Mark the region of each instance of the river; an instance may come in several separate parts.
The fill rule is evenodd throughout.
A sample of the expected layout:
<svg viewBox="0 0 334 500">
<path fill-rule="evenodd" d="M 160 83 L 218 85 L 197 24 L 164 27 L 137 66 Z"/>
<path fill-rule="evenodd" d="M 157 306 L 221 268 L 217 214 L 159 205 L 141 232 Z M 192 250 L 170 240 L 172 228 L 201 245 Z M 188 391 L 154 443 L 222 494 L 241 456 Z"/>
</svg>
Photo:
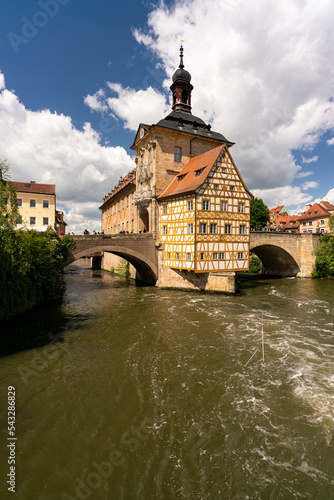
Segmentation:
<svg viewBox="0 0 334 500">
<path fill-rule="evenodd" d="M 242 282 L 240 293 L 234 296 L 165 290 L 141 286 L 103 271 L 93 271 L 84 265 L 71 265 L 66 270 L 67 291 L 65 303 L 45 306 L 8 325 L 2 332 L 0 368 L 1 408 L 0 498 L 14 498 L 18 500 L 144 500 L 295 499 L 334 500 L 334 281 L 303 279 L 251 279 Z M 16 399 L 15 442 L 15 494 L 7 490 L 6 476 L 9 472 L 7 438 L 7 386 L 14 386 Z"/>
</svg>

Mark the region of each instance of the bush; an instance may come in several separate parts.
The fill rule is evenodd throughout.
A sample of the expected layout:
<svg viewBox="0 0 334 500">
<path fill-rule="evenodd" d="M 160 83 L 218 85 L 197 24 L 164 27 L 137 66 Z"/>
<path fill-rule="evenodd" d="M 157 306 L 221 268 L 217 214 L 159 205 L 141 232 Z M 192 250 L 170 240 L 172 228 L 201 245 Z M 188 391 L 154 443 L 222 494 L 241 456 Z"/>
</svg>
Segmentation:
<svg viewBox="0 0 334 500">
<path fill-rule="evenodd" d="M 116 273 L 121 277 L 129 278 L 130 276 L 129 266 L 129 262 L 123 259 L 121 259 L 119 264 L 117 268 L 116 269 Z"/>
<path fill-rule="evenodd" d="M 37 305 L 42 302 L 54 300 L 62 297 L 65 289 L 65 284 L 62 276 L 64 264 L 70 251 L 74 248 L 75 244 L 69 236 L 59 237 L 55 231 L 49 230 L 41 233 L 34 230 L 26 231 L 15 231 L 3 228 L 0 232 L 0 257 L 2 264 L 0 268 L 0 320 L 8 319 Z"/>
<path fill-rule="evenodd" d="M 253 273 L 257 273 L 261 272 L 262 268 L 262 264 L 260 260 L 257 256 L 251 256 L 250 258 L 249 267 L 249 271 Z"/>
<path fill-rule="evenodd" d="M 315 247 L 314 252 L 316 258 L 315 265 L 315 269 L 312 274 L 313 277 L 318 278 L 334 277 L 334 236 L 329 234 L 325 234 L 320 238 L 319 245 Z"/>
</svg>

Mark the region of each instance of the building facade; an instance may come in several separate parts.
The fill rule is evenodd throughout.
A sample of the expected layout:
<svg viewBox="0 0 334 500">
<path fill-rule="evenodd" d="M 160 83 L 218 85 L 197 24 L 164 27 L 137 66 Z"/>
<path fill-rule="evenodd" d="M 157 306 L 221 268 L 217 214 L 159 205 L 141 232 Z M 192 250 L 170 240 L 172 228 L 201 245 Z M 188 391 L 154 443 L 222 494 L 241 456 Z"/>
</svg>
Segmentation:
<svg viewBox="0 0 334 500">
<path fill-rule="evenodd" d="M 136 189 L 135 178 L 136 180 L 136 172 L 134 168 L 133 170 L 123 177 L 120 180 L 113 190 L 106 195 L 100 208 L 102 212 L 102 230 L 104 234 L 118 234 L 123 232 L 128 233 L 137 232 L 137 215 L 133 202 Z"/>
<path fill-rule="evenodd" d="M 164 265 L 169 268 L 192 271 L 196 273 L 206 273 L 210 272 L 247 270 L 249 265 L 250 207 L 251 193 L 247 190 L 226 146 L 219 147 L 189 160 L 181 171 L 163 193 L 159 196 L 160 208 L 160 238 L 164 245 Z"/>
<path fill-rule="evenodd" d="M 22 216 L 22 224 L 17 227 L 19 228 L 24 227 L 28 229 L 34 229 L 38 231 L 44 231 L 50 226 L 55 229 L 56 215 L 56 189 L 54 184 L 42 184 L 30 181 L 31 182 L 10 182 L 16 188 L 17 194 L 17 201 L 20 215 Z"/>
<path fill-rule="evenodd" d="M 172 110 L 169 115 L 152 125 L 140 123 L 131 149 L 136 152 L 135 169 L 123 179 L 103 200 L 102 210 L 102 229 L 104 233 L 115 234 L 127 229 L 127 223 L 130 232 L 150 232 L 163 248 L 161 265 L 166 269 L 185 270 L 194 273 L 234 272 L 248 269 L 249 261 L 250 203 L 252 195 L 247 189 L 228 150 L 234 143 L 225 138 L 221 133 L 213 131 L 202 119 L 193 115 L 191 111 L 191 94 L 193 89 L 189 72 L 184 69 L 182 45 L 180 51 L 180 63 L 172 78 Z M 122 220 L 122 202 L 129 194 L 132 207 L 126 205 L 128 211 Z M 168 281 L 167 272 L 163 285 Z"/>
<path fill-rule="evenodd" d="M 306 205 L 305 211 L 298 219 L 300 225 L 299 228 L 301 233 L 323 233 L 330 232 L 329 223 L 329 219 L 330 215 L 334 212 L 334 206 L 327 201 L 320 201 L 319 203 L 315 203 L 312 205 Z"/>
</svg>

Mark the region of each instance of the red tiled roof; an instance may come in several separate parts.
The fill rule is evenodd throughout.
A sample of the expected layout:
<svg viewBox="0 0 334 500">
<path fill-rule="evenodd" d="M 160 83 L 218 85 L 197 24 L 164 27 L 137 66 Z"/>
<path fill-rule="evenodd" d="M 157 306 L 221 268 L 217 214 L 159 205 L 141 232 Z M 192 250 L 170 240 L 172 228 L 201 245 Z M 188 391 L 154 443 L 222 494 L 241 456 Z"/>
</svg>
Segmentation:
<svg viewBox="0 0 334 500">
<path fill-rule="evenodd" d="M 158 198 L 159 199 L 171 196 L 195 191 L 198 187 L 202 185 L 214 164 L 219 154 L 225 146 L 220 146 L 200 155 L 190 159 L 187 162 L 180 172 L 175 177 L 165 190 Z"/>
<path fill-rule="evenodd" d="M 107 193 L 109 194 L 103 197 L 103 203 L 100 208 L 104 205 L 105 202 L 111 199 L 114 195 L 118 193 L 129 184 L 136 179 L 136 166 L 133 170 L 120 179 L 117 185 L 113 188 L 111 192 Z"/>
<path fill-rule="evenodd" d="M 330 212 L 317 203 L 315 203 L 310 207 L 299 217 L 298 218 L 299 221 L 303 220 L 316 219 L 323 217 L 328 217 L 330 216 Z"/>
<path fill-rule="evenodd" d="M 46 184 L 27 182 L 18 182 L 10 181 L 12 185 L 16 188 L 17 192 L 23 192 L 37 194 L 42 194 L 55 195 L 56 191 L 55 184 Z"/>
<path fill-rule="evenodd" d="M 281 211 L 284 206 L 284 205 L 280 206 L 274 208 L 269 211 L 269 215 L 271 215 L 275 213 L 277 214 Z"/>
<path fill-rule="evenodd" d="M 334 207 L 330 202 L 326 201 L 321 201 L 319 204 L 328 211 L 330 211 L 328 212 L 334 211 Z"/>
</svg>

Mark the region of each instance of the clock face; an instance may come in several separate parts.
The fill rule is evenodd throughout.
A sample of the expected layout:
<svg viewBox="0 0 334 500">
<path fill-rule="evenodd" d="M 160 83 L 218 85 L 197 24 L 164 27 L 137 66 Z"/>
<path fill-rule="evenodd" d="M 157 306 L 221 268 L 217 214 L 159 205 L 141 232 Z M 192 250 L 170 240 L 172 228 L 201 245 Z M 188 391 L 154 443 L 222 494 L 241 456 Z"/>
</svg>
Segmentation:
<svg viewBox="0 0 334 500">
<path fill-rule="evenodd" d="M 145 129 L 141 128 L 140 133 L 140 137 L 141 139 L 144 135 L 144 130 Z"/>
</svg>

